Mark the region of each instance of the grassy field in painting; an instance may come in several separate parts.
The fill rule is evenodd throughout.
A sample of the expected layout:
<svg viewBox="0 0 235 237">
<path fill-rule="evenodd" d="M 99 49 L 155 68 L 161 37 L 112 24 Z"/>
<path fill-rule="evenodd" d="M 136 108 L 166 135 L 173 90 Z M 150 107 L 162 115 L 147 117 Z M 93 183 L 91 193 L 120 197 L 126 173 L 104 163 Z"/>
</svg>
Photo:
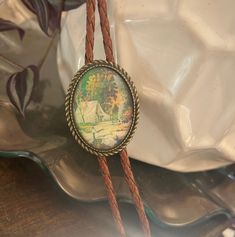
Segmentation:
<svg viewBox="0 0 235 237">
<path fill-rule="evenodd" d="M 119 143 L 119 142 L 123 140 L 130 125 L 130 123 L 125 123 L 127 124 L 121 123 L 117 123 L 119 122 L 114 123 L 111 121 L 106 121 L 95 125 L 87 124 L 80 124 L 80 131 L 81 133 L 88 142 L 96 146 L 99 146 L 99 144 L 109 144 L 109 147 L 112 143 L 114 145 Z"/>
</svg>

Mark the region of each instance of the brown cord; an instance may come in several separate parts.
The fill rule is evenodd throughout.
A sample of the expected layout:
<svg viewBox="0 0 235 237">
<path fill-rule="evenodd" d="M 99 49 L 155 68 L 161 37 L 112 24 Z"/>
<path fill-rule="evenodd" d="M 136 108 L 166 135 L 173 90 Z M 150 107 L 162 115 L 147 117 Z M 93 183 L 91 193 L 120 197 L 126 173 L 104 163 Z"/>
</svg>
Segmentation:
<svg viewBox="0 0 235 237">
<path fill-rule="evenodd" d="M 127 182 L 132 195 L 132 198 L 135 204 L 136 208 L 138 214 L 142 225 L 143 231 L 146 237 L 151 237 L 151 233 L 149 223 L 147 217 L 145 213 L 143 202 L 140 195 L 139 190 L 137 185 L 132 171 L 129 157 L 127 153 L 126 148 L 119 153 L 120 154 L 121 162 L 125 176 L 126 182 Z"/>
<path fill-rule="evenodd" d="M 110 207 L 118 230 L 120 234 L 122 237 L 126 237 L 125 229 L 124 228 L 119 209 L 114 190 L 110 174 L 106 157 L 98 157 L 99 164 L 102 174 L 106 188 Z M 94 42 L 95 20 L 95 11 L 96 1 L 94 0 L 87 0 L 86 4 L 87 14 L 87 20 L 86 27 L 87 33 L 86 33 L 85 54 L 85 62 L 86 64 L 92 62 L 94 57 L 93 49 L 94 47 Z M 112 41 L 111 43 L 111 49 L 112 47 Z"/>
<path fill-rule="evenodd" d="M 94 40 L 95 22 L 95 16 L 96 0 L 87 0 L 86 3 L 86 13 L 87 11 L 86 18 L 86 33 L 85 52 L 85 64 L 89 63 L 93 61 L 93 57 Z"/>
<path fill-rule="evenodd" d="M 123 224 L 120 213 L 114 190 L 108 165 L 106 157 L 98 157 L 98 159 L 100 167 L 104 180 L 104 181 L 106 188 L 109 202 L 112 212 L 112 214 L 116 223 L 116 225 L 120 234 L 122 237 L 126 237 L 125 228 L 124 230 Z"/>
<path fill-rule="evenodd" d="M 106 57 L 106 60 L 110 62 L 114 62 L 114 58 L 113 51 L 112 42 L 110 34 L 110 27 L 108 18 L 107 13 L 107 5 L 106 0 L 98 0 L 98 7 L 100 18 L 101 32 L 102 30 L 104 48 Z"/>
<path fill-rule="evenodd" d="M 126 149 L 119 153 L 121 158 L 121 162 L 125 176 L 126 181 L 128 185 L 140 219 L 145 237 L 151 237 L 151 233 L 149 223 L 147 217 L 145 213 L 144 206 L 132 171 L 130 161 Z M 112 212 L 115 221 L 119 232 L 122 237 L 126 237 L 126 235 L 120 213 L 114 190 L 110 174 L 106 157 L 98 157 L 100 167 L 104 180 L 107 192 L 109 202 Z M 95 10 L 96 0 L 87 0 L 87 24 L 86 28 L 87 32 L 86 34 L 85 59 L 85 64 L 89 63 L 93 61 L 94 36 L 95 26 Z M 104 48 L 106 56 L 106 60 L 110 62 L 114 62 L 114 59 L 112 47 L 112 42 L 110 34 L 110 29 L 109 22 L 107 14 L 107 5 L 106 0 L 98 0 L 98 7 L 100 18 L 101 32 L 102 30 Z"/>
</svg>

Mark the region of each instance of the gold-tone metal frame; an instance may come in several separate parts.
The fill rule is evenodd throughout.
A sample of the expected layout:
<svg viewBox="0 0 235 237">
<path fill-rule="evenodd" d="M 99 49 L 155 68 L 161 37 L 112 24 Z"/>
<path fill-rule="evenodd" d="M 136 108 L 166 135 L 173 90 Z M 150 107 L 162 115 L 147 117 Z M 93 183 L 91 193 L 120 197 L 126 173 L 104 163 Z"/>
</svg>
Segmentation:
<svg viewBox="0 0 235 237">
<path fill-rule="evenodd" d="M 130 141 L 133 136 L 136 129 L 139 118 L 139 100 L 136 88 L 133 83 L 130 77 L 125 70 L 120 67 L 119 65 L 102 60 L 96 60 L 91 63 L 85 65 L 75 74 L 69 87 L 65 102 L 65 110 L 67 122 L 71 132 L 75 139 L 83 148 L 89 152 L 98 156 L 110 156 L 115 154 L 119 152 L 126 147 L 126 146 Z M 132 98 L 133 106 L 133 112 L 132 123 L 130 127 L 128 132 L 122 142 L 115 147 L 110 149 L 98 149 L 90 145 L 82 136 L 77 128 L 74 120 L 73 111 L 73 104 L 75 92 L 78 84 L 82 78 L 85 73 L 92 69 L 99 67 L 104 67 L 109 68 L 113 70 L 120 75 L 120 76 L 124 81 L 128 87 Z"/>
</svg>

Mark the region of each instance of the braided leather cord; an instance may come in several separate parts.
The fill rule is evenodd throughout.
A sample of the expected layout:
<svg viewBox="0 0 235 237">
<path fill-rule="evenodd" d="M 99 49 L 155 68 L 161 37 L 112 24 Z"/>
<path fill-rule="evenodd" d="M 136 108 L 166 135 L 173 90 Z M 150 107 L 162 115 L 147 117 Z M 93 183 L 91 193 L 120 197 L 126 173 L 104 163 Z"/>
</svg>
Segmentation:
<svg viewBox="0 0 235 237">
<path fill-rule="evenodd" d="M 131 167 L 130 160 L 128 156 L 126 148 L 120 152 L 121 164 L 122 165 L 125 176 L 126 182 L 127 182 L 132 195 L 132 198 L 135 204 L 138 215 L 141 222 L 143 231 L 146 237 L 151 237 L 151 233 L 149 223 L 147 217 L 145 213 L 143 202 L 140 195 L 139 190 L 134 177 L 133 174 Z"/>
<path fill-rule="evenodd" d="M 99 164 L 102 175 L 103 176 L 106 189 L 110 207 L 112 212 L 113 217 L 115 221 L 117 228 L 119 232 L 121 237 L 126 237 L 125 229 L 124 228 L 119 209 L 114 190 L 113 184 L 112 182 L 106 157 L 98 157 Z M 93 60 L 94 37 L 95 25 L 95 11 L 96 1 L 94 0 L 87 0 L 86 2 L 87 16 L 86 31 L 85 56 L 85 63 L 91 63 Z"/>
<path fill-rule="evenodd" d="M 121 160 L 121 162 L 125 176 L 126 181 L 128 184 L 131 194 L 136 207 L 139 218 L 142 225 L 143 230 L 145 237 L 151 237 L 151 233 L 149 223 L 144 209 L 144 205 L 140 195 L 139 190 L 134 177 L 131 167 L 130 160 L 125 148 L 123 151 L 119 153 Z M 109 202 L 116 225 L 119 232 L 122 237 L 126 237 L 126 235 L 120 213 L 112 182 L 106 157 L 101 157 L 101 155 L 98 159 L 101 172 L 103 177 L 107 192 Z M 107 13 L 107 5 L 106 0 L 98 0 L 98 7 L 100 18 L 101 32 L 102 30 L 104 48 L 106 56 L 106 60 L 110 62 L 114 62 L 114 58 L 112 46 L 112 42 L 110 34 L 110 27 L 108 18 Z M 87 0 L 87 26 L 86 45 L 85 62 L 88 63 L 93 61 L 94 36 L 95 24 L 95 10 L 96 0 Z"/>
<path fill-rule="evenodd" d="M 111 178 L 111 177 L 107 162 L 107 158 L 105 157 L 98 157 L 98 159 L 100 167 L 104 180 L 104 181 L 106 188 L 109 202 L 112 213 L 113 216 L 118 230 L 120 234 L 122 237 L 126 237 L 125 229 L 124 228 L 120 213 L 114 190 L 113 185 Z"/>
<path fill-rule="evenodd" d="M 95 24 L 95 16 L 96 0 L 87 0 L 86 3 L 86 13 L 87 11 L 86 18 L 86 32 L 85 51 L 85 64 L 90 63 L 93 61 L 94 38 Z"/>
<path fill-rule="evenodd" d="M 131 167 L 130 161 L 126 149 L 123 150 L 123 151 L 119 153 L 121 158 L 121 162 L 125 176 L 125 178 L 128 184 L 134 202 L 141 222 L 144 233 L 146 237 L 151 237 L 151 233 L 149 223 L 146 214 L 145 215 L 144 205 L 141 198 L 138 187 L 135 180 Z M 98 2 L 98 8 L 100 16 L 100 21 L 101 29 L 103 37 L 103 42 L 107 61 L 114 62 L 114 59 L 112 47 L 112 42 L 110 34 L 110 27 L 108 18 L 107 13 L 107 5 L 106 0 L 97 0 Z"/>
<path fill-rule="evenodd" d="M 110 32 L 110 27 L 108 18 L 107 13 L 107 5 L 106 0 L 98 0 L 98 7 L 100 18 L 101 32 L 102 30 L 104 48 L 106 57 L 106 60 L 110 62 L 114 62 L 114 58 L 113 51 L 112 42 Z"/>
</svg>

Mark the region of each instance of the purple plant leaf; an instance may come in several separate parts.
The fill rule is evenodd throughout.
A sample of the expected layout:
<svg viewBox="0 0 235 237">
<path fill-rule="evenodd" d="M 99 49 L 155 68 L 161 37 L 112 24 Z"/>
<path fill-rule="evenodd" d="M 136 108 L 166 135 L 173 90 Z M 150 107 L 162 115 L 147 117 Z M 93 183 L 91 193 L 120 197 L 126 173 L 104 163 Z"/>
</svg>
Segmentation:
<svg viewBox="0 0 235 237">
<path fill-rule="evenodd" d="M 30 102 L 32 98 L 33 92 L 37 83 L 39 79 L 39 72 L 38 68 L 34 65 L 30 65 L 21 71 L 15 73 L 10 76 L 7 82 L 7 93 L 10 100 L 12 104 L 13 104 L 20 114 L 24 116 L 25 112 L 26 109 Z"/>
<path fill-rule="evenodd" d="M 19 34 L 21 40 L 23 39 L 25 32 L 23 29 L 14 23 L 10 21 L 0 18 L 0 32 L 12 30 L 17 30 Z"/>
<path fill-rule="evenodd" d="M 32 11 L 33 13 L 37 15 L 37 18 L 40 26 L 43 31 L 49 36 L 53 35 L 53 34 L 56 30 L 60 30 L 60 24 L 62 11 L 66 11 L 77 8 L 85 2 L 85 0 L 22 0 L 22 1 L 28 9 Z"/>
<path fill-rule="evenodd" d="M 78 8 L 80 6 L 87 1 L 85 0 L 48 0 L 49 3 L 55 8 L 60 9 L 61 6 L 63 6 L 62 10 L 65 11 L 67 11 Z"/>
<path fill-rule="evenodd" d="M 36 14 L 39 24 L 40 28 L 49 36 L 50 36 L 54 33 L 56 29 L 60 29 L 60 23 L 62 8 L 62 4 L 60 9 L 58 8 L 53 7 L 48 1 L 49 0 L 22 0 L 22 1 L 28 9 L 32 11 L 35 15 Z"/>
</svg>

